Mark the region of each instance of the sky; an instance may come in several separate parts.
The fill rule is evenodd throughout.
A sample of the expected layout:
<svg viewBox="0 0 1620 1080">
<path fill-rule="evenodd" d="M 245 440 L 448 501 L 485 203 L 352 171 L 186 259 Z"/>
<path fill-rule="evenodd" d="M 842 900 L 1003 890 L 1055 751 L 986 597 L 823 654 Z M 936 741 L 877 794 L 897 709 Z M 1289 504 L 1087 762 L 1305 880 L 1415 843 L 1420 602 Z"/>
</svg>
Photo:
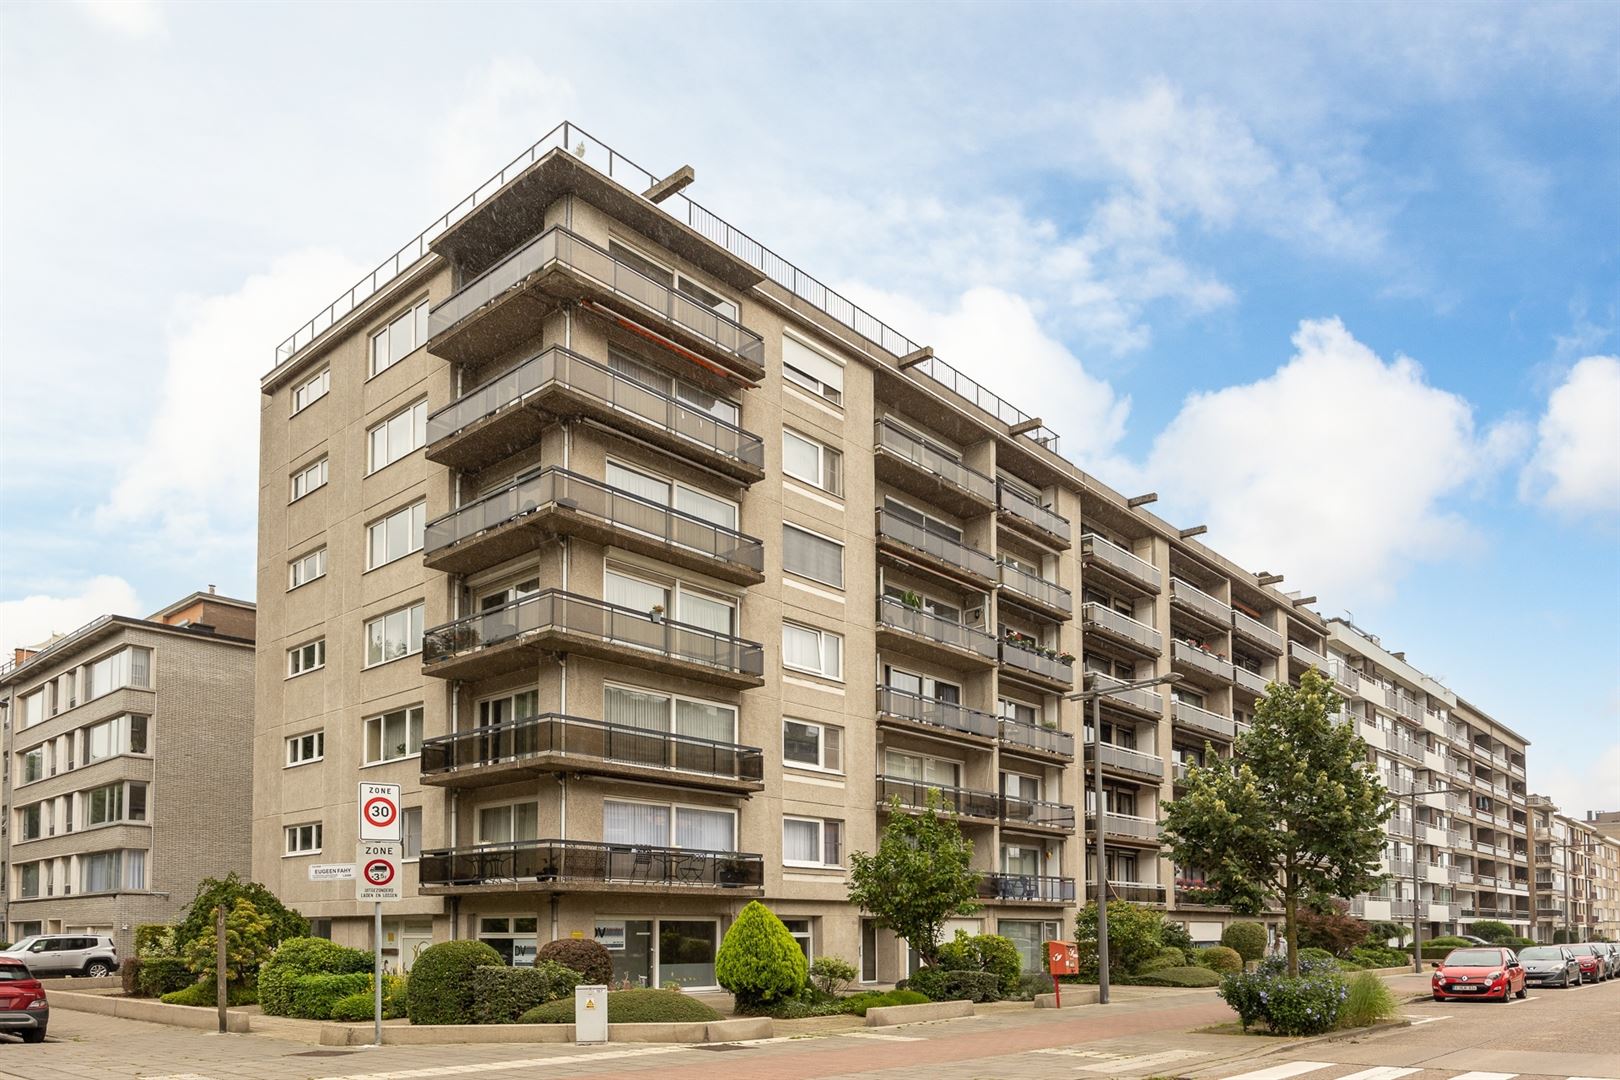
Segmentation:
<svg viewBox="0 0 1620 1080">
<path fill-rule="evenodd" d="M 1620 807 L 1620 71 L 1620 7 L 1610 4 L 1490 5 L 843 5 L 167 5 L 130 1 L 5 5 L 0 26 L 0 646 L 28 643 L 111 611 L 142 615 L 205 585 L 253 596 L 258 388 L 278 342 L 560 121 L 569 119 L 658 175 L 693 165 L 692 196 L 1057 430 L 1067 456 L 1123 492 L 1159 491 L 1157 510 L 1249 568 L 1282 573 L 1328 616 L 1346 615 L 1531 741 L 1529 783 L 1573 812 Z"/>
</svg>

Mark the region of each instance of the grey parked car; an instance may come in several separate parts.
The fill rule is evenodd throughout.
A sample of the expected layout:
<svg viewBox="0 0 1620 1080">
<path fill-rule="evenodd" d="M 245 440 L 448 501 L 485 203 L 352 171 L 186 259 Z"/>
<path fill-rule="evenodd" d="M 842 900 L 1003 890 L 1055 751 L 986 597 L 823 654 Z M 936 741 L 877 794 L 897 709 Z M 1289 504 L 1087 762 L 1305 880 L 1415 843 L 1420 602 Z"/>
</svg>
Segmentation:
<svg viewBox="0 0 1620 1080">
<path fill-rule="evenodd" d="M 120 966 L 113 939 L 106 935 L 84 935 L 53 934 L 27 937 L 0 953 L 21 960 L 36 978 L 64 976 L 102 976 L 114 974 Z"/>
<path fill-rule="evenodd" d="M 1525 970 L 1526 986 L 1554 986 L 1565 988 L 1579 985 L 1581 981 L 1580 967 L 1574 953 L 1569 946 L 1561 945 L 1528 946 L 1518 952 L 1518 959 Z"/>
</svg>

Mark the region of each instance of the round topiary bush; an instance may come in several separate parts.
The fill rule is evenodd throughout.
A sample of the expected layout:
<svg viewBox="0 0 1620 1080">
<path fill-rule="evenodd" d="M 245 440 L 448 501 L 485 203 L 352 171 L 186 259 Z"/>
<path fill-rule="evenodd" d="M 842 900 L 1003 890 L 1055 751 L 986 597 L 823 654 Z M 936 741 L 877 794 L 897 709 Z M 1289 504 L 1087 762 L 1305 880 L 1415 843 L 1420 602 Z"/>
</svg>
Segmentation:
<svg viewBox="0 0 1620 1080">
<path fill-rule="evenodd" d="M 537 954 L 537 962 L 549 961 L 570 969 L 580 976 L 581 985 L 606 985 L 611 983 L 613 975 L 611 954 L 600 942 L 586 938 L 564 938 L 548 942 L 540 947 Z"/>
<path fill-rule="evenodd" d="M 473 1022 L 474 971 L 481 966 L 501 966 L 505 963 L 495 949 L 483 942 L 460 940 L 437 943 L 424 950 L 414 961 L 407 985 L 408 1015 L 412 1025 L 468 1024 Z"/>
<path fill-rule="evenodd" d="M 706 1004 L 682 992 L 652 989 L 633 989 L 610 992 L 607 996 L 608 1023 L 638 1023 L 707 1022 L 723 1019 L 722 1015 Z M 518 1023 L 574 1023 L 576 1006 L 571 998 L 562 998 L 530 1009 L 518 1018 Z M 413 967 L 412 980 L 416 977 Z"/>
<path fill-rule="evenodd" d="M 759 901 L 749 901 L 727 932 L 716 955 L 716 980 L 722 987 L 732 992 L 739 1012 L 757 1010 L 768 1003 L 796 994 L 807 982 L 807 964 L 804 954 L 781 920 Z"/>
<path fill-rule="evenodd" d="M 1267 934 L 1265 928 L 1260 923 L 1240 921 L 1228 926 L 1222 936 L 1222 945 L 1234 949 L 1244 961 L 1258 961 L 1264 956 L 1267 943 Z"/>
<path fill-rule="evenodd" d="M 997 979 L 998 994 L 1009 995 L 1016 991 L 1023 960 L 1015 944 L 1004 936 L 989 934 L 969 935 L 959 930 L 952 941 L 940 945 L 935 964 L 946 970 L 993 973 Z"/>
<path fill-rule="evenodd" d="M 1224 946 L 1211 946 L 1199 951 L 1197 955 L 1197 964 L 1218 973 L 1239 972 L 1243 970 L 1243 959 L 1234 949 Z"/>
<path fill-rule="evenodd" d="M 261 1007 L 267 1015 L 292 1016 L 294 981 L 301 976 L 319 974 L 346 974 L 373 971 L 373 956 L 367 951 L 342 946 L 323 938 L 297 937 L 283 941 L 259 969 L 258 994 Z"/>
</svg>

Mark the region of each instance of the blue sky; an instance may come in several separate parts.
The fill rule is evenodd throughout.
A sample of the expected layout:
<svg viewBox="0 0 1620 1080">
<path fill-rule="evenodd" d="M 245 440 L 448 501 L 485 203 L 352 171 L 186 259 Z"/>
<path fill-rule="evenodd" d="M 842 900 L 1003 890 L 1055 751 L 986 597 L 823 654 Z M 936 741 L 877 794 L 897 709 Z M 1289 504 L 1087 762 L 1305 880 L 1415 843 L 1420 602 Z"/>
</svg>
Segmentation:
<svg viewBox="0 0 1620 1080">
<path fill-rule="evenodd" d="M 1209 524 L 1214 547 L 1316 595 L 1533 740 L 1531 782 L 1577 811 L 1620 800 L 1620 208 L 1620 11 L 1611 5 L 835 5 L 795 6 L 165 5 L 131 3 L 11 4 L 0 14 L 5 197 L 0 208 L 0 638 L 8 645 L 71 628 L 110 608 L 143 613 L 203 584 L 252 595 L 257 383 L 277 341 L 553 125 L 570 118 L 656 172 L 693 164 L 695 197 L 1049 423 L 1070 456 L 1123 490 L 1156 490 L 1171 521 Z"/>
</svg>

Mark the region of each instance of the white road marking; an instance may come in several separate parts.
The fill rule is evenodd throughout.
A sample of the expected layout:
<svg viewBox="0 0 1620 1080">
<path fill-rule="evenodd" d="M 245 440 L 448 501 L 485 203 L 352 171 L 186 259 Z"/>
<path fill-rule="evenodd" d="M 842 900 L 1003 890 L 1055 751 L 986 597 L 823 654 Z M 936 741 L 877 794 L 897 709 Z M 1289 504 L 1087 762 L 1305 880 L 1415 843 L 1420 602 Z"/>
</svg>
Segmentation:
<svg viewBox="0 0 1620 1080">
<path fill-rule="evenodd" d="M 520 1059 L 498 1062 L 441 1066 L 357 1074 L 346 1074 L 323 1077 L 319 1080 L 413 1080 L 466 1074 L 560 1067 L 576 1068 L 591 1062 L 666 1054 L 687 1051 L 689 1047 L 678 1045 L 674 1046 L 653 1046 L 631 1049 L 560 1055 L 542 1058 Z"/>
<path fill-rule="evenodd" d="M 1518 1074 L 1487 1072 L 1479 1072 L 1475 1071 L 1454 1076 L 1449 1080 L 1513 1080 Z"/>
<path fill-rule="evenodd" d="M 1028 1051 L 1028 1053 L 1111 1060 L 1115 1060 L 1127 1056 L 1123 1054 L 1110 1052 L 1059 1047 L 1045 1048 Z"/>
<path fill-rule="evenodd" d="M 869 1032 L 853 1031 L 837 1033 L 843 1037 L 850 1037 L 883 1041 L 902 1042 L 924 1041 L 922 1037 L 918 1037 Z"/>
<path fill-rule="evenodd" d="M 1401 1077 L 1420 1071 L 1416 1068 L 1394 1067 L 1374 1067 L 1342 1077 L 1337 1080 L 1397 1080 Z"/>
<path fill-rule="evenodd" d="M 1120 1057 L 1115 1060 L 1095 1065 L 1081 1066 L 1079 1072 L 1113 1073 L 1153 1069 L 1162 1064 L 1203 1056 L 1207 1056 L 1206 1052 L 1182 1050 L 1171 1050 L 1158 1053 L 1146 1055 Z"/>
<path fill-rule="evenodd" d="M 1333 1063 L 1313 1061 L 1295 1061 L 1260 1070 L 1225 1078 L 1225 1080 L 1282 1080 L 1308 1072 L 1330 1067 Z"/>
<path fill-rule="evenodd" d="M 1409 1020 L 1409 1026 L 1417 1026 L 1429 1023 L 1451 1019 L 1450 1015 L 1436 1016 L 1414 1017 Z"/>
</svg>

